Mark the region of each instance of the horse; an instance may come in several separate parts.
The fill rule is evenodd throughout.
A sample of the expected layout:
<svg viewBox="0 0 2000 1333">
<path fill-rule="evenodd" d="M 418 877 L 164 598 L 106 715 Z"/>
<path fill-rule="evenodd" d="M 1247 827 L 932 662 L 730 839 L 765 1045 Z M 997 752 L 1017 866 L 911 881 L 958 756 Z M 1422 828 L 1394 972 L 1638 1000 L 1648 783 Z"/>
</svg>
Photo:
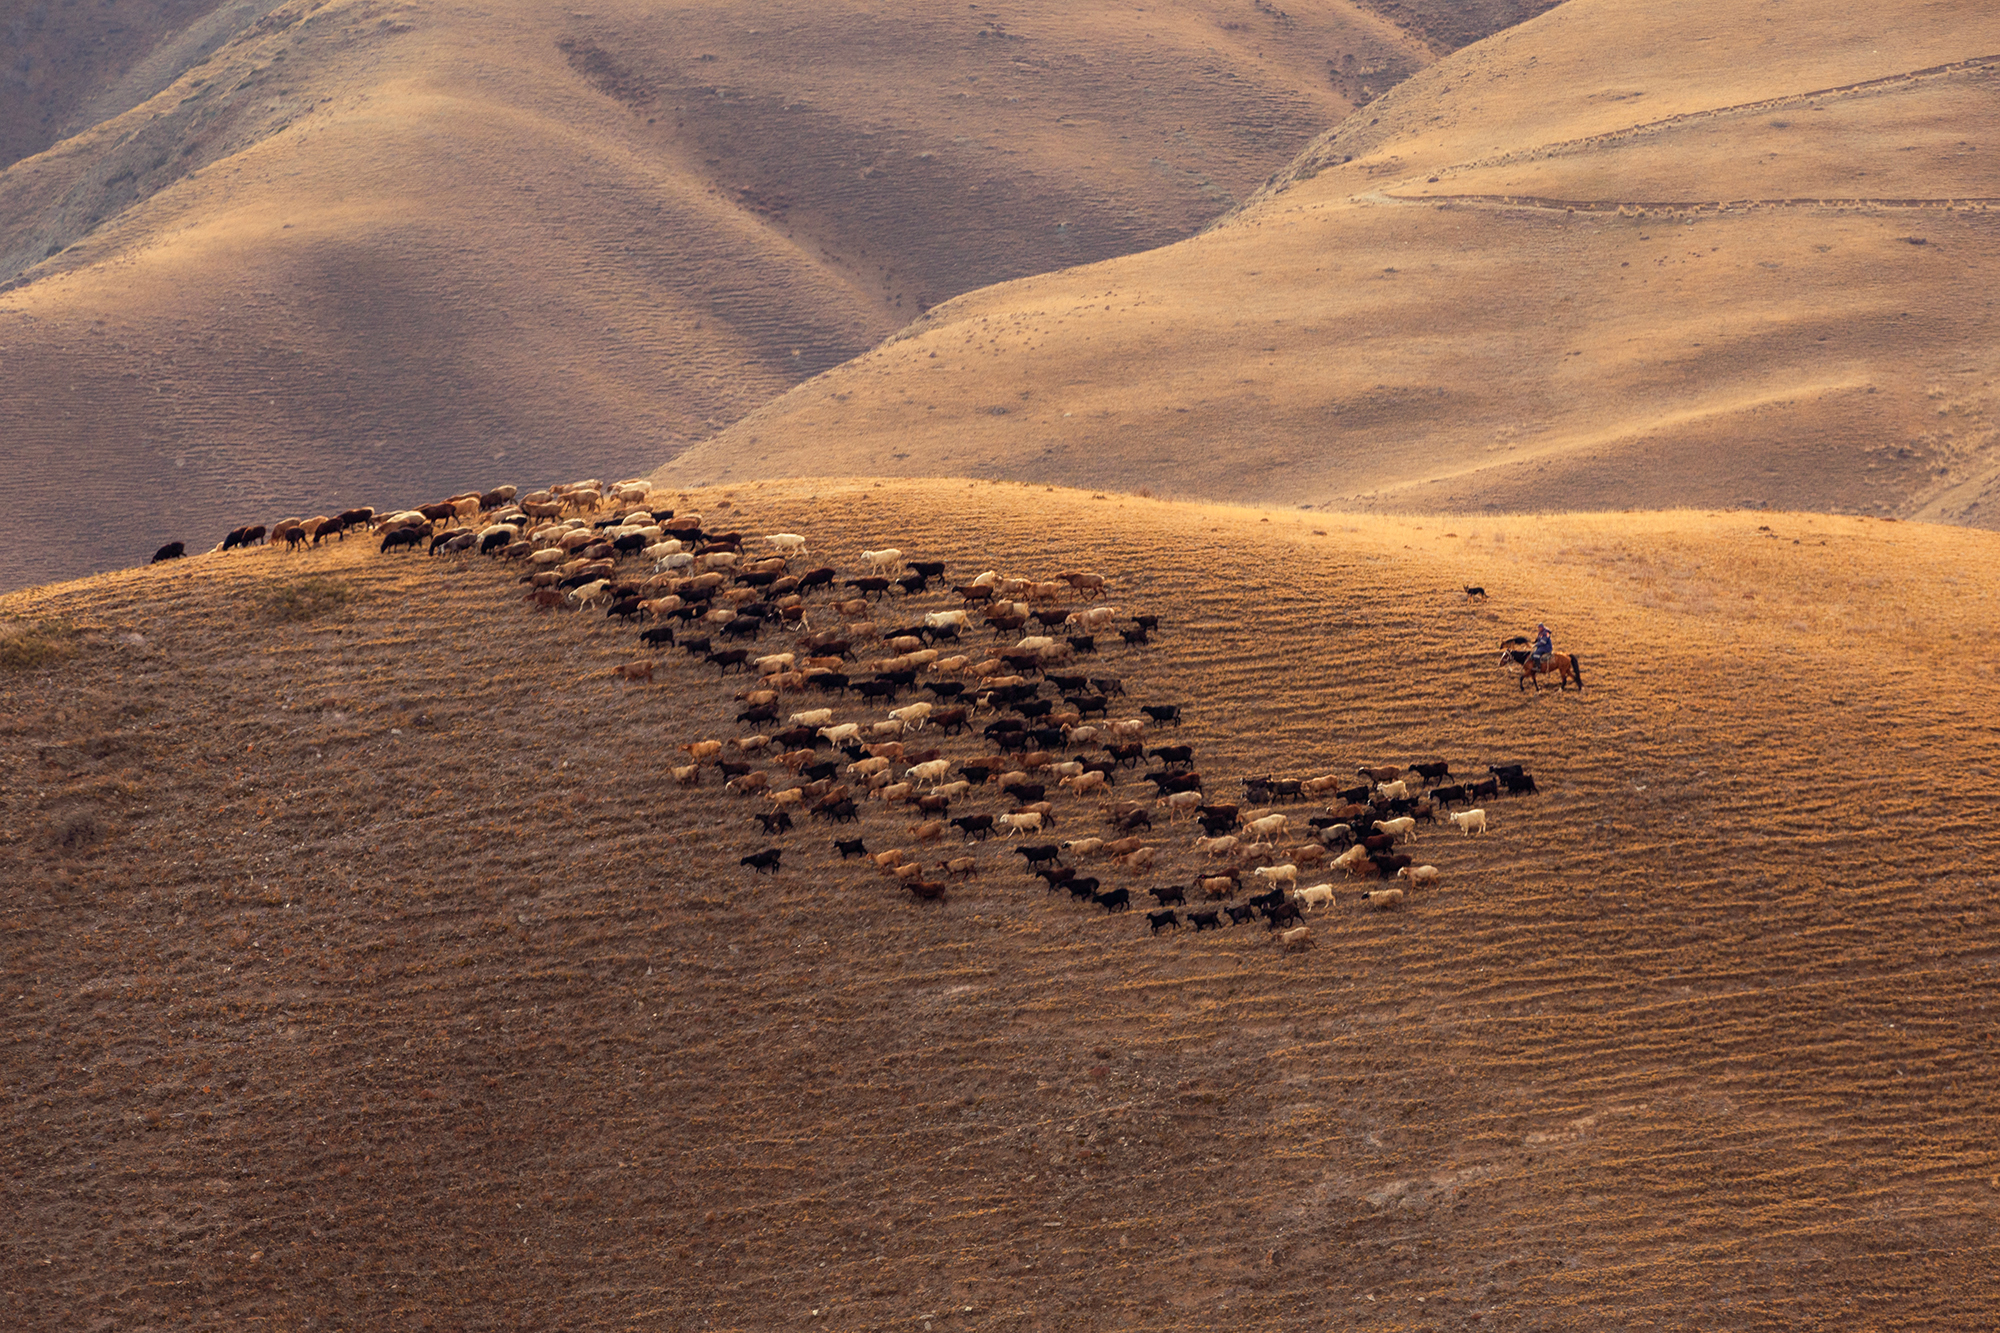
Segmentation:
<svg viewBox="0 0 2000 1333">
<path fill-rule="evenodd" d="M 1539 660 L 1532 657 L 1527 648 L 1504 648 L 1499 663 L 1503 668 L 1511 664 L 1520 669 L 1520 687 L 1524 689 L 1532 682 L 1539 690 L 1539 674 L 1557 673 L 1559 689 L 1565 689 L 1573 680 L 1580 693 L 1583 688 L 1580 673 L 1580 656 L 1553 651 L 1546 659 Z"/>
</svg>

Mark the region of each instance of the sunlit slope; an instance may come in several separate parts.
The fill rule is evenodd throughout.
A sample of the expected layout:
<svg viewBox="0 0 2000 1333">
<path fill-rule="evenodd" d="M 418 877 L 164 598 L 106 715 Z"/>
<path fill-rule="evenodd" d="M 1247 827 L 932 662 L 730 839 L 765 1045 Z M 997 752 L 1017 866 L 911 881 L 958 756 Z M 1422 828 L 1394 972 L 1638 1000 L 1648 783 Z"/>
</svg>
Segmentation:
<svg viewBox="0 0 2000 1333">
<path fill-rule="evenodd" d="M 1143 874 L 1076 847 L 1063 861 L 1138 905 L 1115 915 L 1027 876 L 1018 848 L 1111 834 L 1099 801 L 1054 786 L 1051 835 L 918 842 L 919 812 L 883 799 L 767 837 L 768 800 L 669 775 L 703 738 L 782 788 L 798 780 L 751 737 L 746 681 L 600 613 L 530 611 L 509 562 L 378 553 L 362 543 L 208 556 L 0 597 L 0 851 L 10 872 L 0 942 L 14 1098 L 0 1107 L 13 1237 L 0 1266 L 25 1331 L 128 1326 L 656 1327 L 661 1310 L 735 1329 L 943 1327 L 1613 1329 L 1993 1328 L 2000 1323 L 1993 927 L 1995 669 L 1984 648 L 2000 597 L 2000 533 L 1803 514 L 1330 517 L 983 483 L 841 480 L 670 496 L 745 533 L 796 532 L 846 580 L 867 548 L 1027 578 L 1094 569 L 1124 613 L 1161 617 L 1145 645 L 1110 636 L 1074 670 L 1121 681 L 1111 718 L 1180 703 L 1182 726 L 1143 725 L 1146 746 L 1188 745 L 1215 803 L 1239 802 L 1240 780 L 1444 760 L 1464 779 L 1525 763 L 1538 793 L 1487 797 L 1487 834 L 1422 824 L 1402 849 L 1443 876 L 1392 912 L 1362 906 L 1363 881 L 1308 866 L 1337 896 L 1308 914 L 1317 947 L 1287 952 L 1261 923 L 1150 930 L 1151 895 L 1223 868 L 1129 766 L 1110 794 L 1152 812 Z M 1498 640 L 1542 618 L 1581 660 L 1585 690 L 1524 692 L 1496 666 Z M 812 624 L 899 627 L 960 602 L 938 587 L 839 611 L 815 593 Z M 923 904 L 835 837 L 932 867 L 970 855 L 974 872 Z M 778 705 L 871 724 L 907 702 L 788 688 Z M 960 765 L 998 750 L 983 709 L 969 735 L 932 725 L 903 739 Z M 950 795 L 952 818 L 1012 808 L 992 782 Z M 776 845 L 782 869 L 757 875 L 741 859 Z M 636 656 L 654 662 L 650 684 L 612 678 Z M 1236 863 L 1274 866 L 1302 832 Z M 751 649 L 795 652 L 792 636 L 766 628 Z M 1297 831 L 1323 804 L 1281 805 Z M 861 645 L 857 679 L 891 649 Z M 1004 646 L 981 625 L 962 649 Z"/>
<path fill-rule="evenodd" d="M 2000 17 L 1974 6 L 1926 6 L 1897 16 L 1896 33 L 1871 45 L 1862 16 L 1827 3 L 1743 15 L 1721 4 L 1664 12 L 1606 0 L 1580 0 L 1441 61 L 1343 124 L 1268 192 L 1213 231 L 1172 248 L 963 297 L 897 341 L 795 392 L 670 468 L 688 480 L 841 468 L 1006 476 L 1304 504 L 1533 508 L 1713 503 L 1848 508 L 1982 523 L 1995 505 L 1993 414 L 1996 163 L 1983 131 L 1994 122 Z"/>
<path fill-rule="evenodd" d="M 1431 59 L 1429 48 L 1376 14 L 1344 0 L 1274 14 L 1195 2 L 1142 12 L 1046 3 L 996 16 L 973 10 L 894 14 L 863 4 L 657 5 L 622 0 L 584 12 L 522 0 L 468 12 L 439 4 L 291 0 L 151 100 L 0 173 L 0 353 L 9 369 L 0 433 L 36 488 L 0 529 L 7 583 L 129 562 L 171 535 L 193 540 L 334 494 L 365 504 L 392 490 L 449 491 L 500 459 L 540 472 L 633 473 L 879 340 L 929 305 L 976 286 L 1165 243 L 1191 233 L 1253 190 L 1371 89 L 1333 76 L 1347 57 L 1384 87 Z M 135 483 L 143 513 L 108 529 L 82 483 L 116 473 Z"/>
</svg>

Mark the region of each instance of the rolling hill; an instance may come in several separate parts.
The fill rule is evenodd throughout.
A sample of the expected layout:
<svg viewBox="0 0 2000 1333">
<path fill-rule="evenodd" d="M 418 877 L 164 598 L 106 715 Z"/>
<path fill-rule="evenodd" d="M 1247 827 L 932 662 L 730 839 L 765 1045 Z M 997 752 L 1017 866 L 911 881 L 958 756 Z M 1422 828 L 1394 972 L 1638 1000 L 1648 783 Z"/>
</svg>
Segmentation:
<svg viewBox="0 0 2000 1333">
<path fill-rule="evenodd" d="M 1431 65 L 1337 127 L 1270 186 L 1202 235 L 1166 248 L 981 290 L 937 308 L 892 341 L 795 390 L 667 465 L 658 476 L 677 483 L 825 473 L 993 476 L 1213 499 L 1423 512 L 1723 505 L 1865 512 L 1984 525 L 1996 521 L 1994 223 L 2000 167 L 1984 132 L 1994 121 L 2000 17 L 1981 5 L 1930 2 L 1882 15 L 1826 2 L 1757 8 L 1577 0 Z"/>
<path fill-rule="evenodd" d="M 648 685 L 610 678 L 643 648 L 599 613 L 532 612 L 506 563 L 380 554 L 364 544 L 203 557 L 0 597 L 0 851 L 11 870 L 0 957 L 10 1014 L 0 1141 L 14 1223 L 0 1258 L 0 1311 L 22 1331 L 84 1326 L 920 1328 L 1986 1328 L 1996 1322 L 1993 977 L 1991 674 L 1982 643 L 1999 597 L 1993 533 L 1820 515 L 1679 513 L 1437 521 L 1177 504 L 1005 484 L 858 480 L 672 495 L 715 527 L 798 532 L 846 578 L 864 547 L 1027 577 L 1096 569 L 1125 613 L 1162 617 L 1151 644 L 1109 642 L 1077 669 L 1123 681 L 1116 714 L 1179 702 L 1185 725 L 1148 728 L 1146 745 L 1190 744 L 1212 800 L 1231 800 L 1242 780 L 1446 759 L 1462 778 L 1525 763 L 1539 793 L 1488 798 L 1485 836 L 1422 825 L 1406 849 L 1444 874 L 1393 912 L 1367 910 L 1350 880 L 1308 921 L 1319 947 L 1286 952 L 1260 924 L 1153 931 L 1023 875 L 1015 838 L 919 844 L 906 808 L 863 800 L 858 823 L 762 834 L 767 799 L 674 781 L 690 743 L 746 737 L 740 678 L 666 649 Z M 1584 692 L 1525 691 L 1495 667 L 1495 643 L 1540 618 L 1582 662 Z M 1161 817 L 1147 874 L 1071 852 L 1077 871 L 1137 896 L 1223 865 Z M 830 842 L 848 836 L 935 862 L 970 853 L 977 871 L 928 904 Z M 1053 791 L 1057 841 L 1108 833 L 1097 799 Z M 960 602 L 941 589 L 872 603 L 862 619 L 886 629 Z M 888 707 L 809 689 L 784 703 L 866 723 Z M 932 730 L 905 737 L 963 763 L 995 742 Z M 1010 807 L 992 786 L 953 797 L 953 816 Z M 723 752 L 790 784 L 766 751 Z M 740 860 L 775 844 L 783 864 L 761 876 Z M 1153 791 L 1125 767 L 1112 797 Z"/>
<path fill-rule="evenodd" d="M 278 5 L 122 8 L 120 43 L 63 9 L 35 37 L 53 51 L 34 81 L 8 85 L 25 127 L 17 155 L 83 107 L 106 115 L 0 170 L 0 354 L 9 369 L 0 434 L 25 490 L 0 525 L 0 586 L 128 564 L 173 535 L 192 541 L 335 494 L 366 504 L 385 492 L 450 491 L 499 462 L 533 472 L 632 475 L 884 338 L 935 303 L 991 283 L 1161 245 L 1194 233 L 1266 181 L 1329 125 L 1453 45 L 1546 3 L 1420 4 L 1385 14 L 1346 0 L 1279 7 L 1207 0 L 1145 8 L 1047 3 L 895 13 L 872 3 L 612 3 L 583 11 L 520 0 L 472 11 L 435 4 L 289 0 Z M 115 515 L 95 500 L 114 477 L 132 499 Z"/>
</svg>

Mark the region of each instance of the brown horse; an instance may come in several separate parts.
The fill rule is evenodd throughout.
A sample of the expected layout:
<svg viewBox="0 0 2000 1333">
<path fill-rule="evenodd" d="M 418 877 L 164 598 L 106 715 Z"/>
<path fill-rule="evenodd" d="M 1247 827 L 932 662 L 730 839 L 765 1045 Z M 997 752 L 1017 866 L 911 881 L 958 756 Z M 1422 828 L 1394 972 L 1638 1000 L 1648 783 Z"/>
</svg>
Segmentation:
<svg viewBox="0 0 2000 1333">
<path fill-rule="evenodd" d="M 1583 688 L 1580 673 L 1580 658 L 1574 655 L 1553 651 L 1546 659 L 1539 660 L 1532 657 L 1526 648 L 1504 648 L 1500 662 L 1501 667 L 1512 665 L 1520 669 L 1520 688 L 1525 689 L 1531 683 L 1540 688 L 1538 676 L 1542 674 L 1558 674 L 1558 689 L 1565 689 L 1573 681 L 1580 693 Z"/>
</svg>

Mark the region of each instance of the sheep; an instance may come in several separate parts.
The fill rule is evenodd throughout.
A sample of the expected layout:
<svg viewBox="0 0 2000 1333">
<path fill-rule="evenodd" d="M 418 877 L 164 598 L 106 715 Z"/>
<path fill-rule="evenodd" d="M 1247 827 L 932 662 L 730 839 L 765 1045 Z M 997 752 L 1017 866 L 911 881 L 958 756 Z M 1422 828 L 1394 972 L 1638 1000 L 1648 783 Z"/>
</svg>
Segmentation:
<svg viewBox="0 0 2000 1333">
<path fill-rule="evenodd" d="M 1239 886 L 1233 876 L 1222 875 L 1200 877 L 1197 884 L 1211 900 L 1224 900 L 1231 896 Z"/>
<path fill-rule="evenodd" d="M 867 777 L 889 769 L 891 762 L 887 757 L 872 756 L 866 759 L 859 760 L 849 764 L 846 771 L 852 776 Z"/>
<path fill-rule="evenodd" d="M 1004 825 L 1008 831 L 1008 836 L 1016 836 L 1029 832 L 1039 832 L 1043 826 L 1043 817 L 1040 812 L 1003 813 L 995 817 L 995 825 Z"/>
<path fill-rule="evenodd" d="M 676 784 L 683 787 L 690 787 L 699 785 L 700 777 L 700 767 L 698 763 L 681 766 L 671 767 L 668 774 Z"/>
<path fill-rule="evenodd" d="M 1365 891 L 1365 901 L 1372 907 L 1382 910 L 1400 906 L 1404 900 L 1404 890 L 1399 887 Z"/>
<path fill-rule="evenodd" d="M 919 842 L 936 842 L 943 836 L 946 826 L 945 822 L 940 820 L 931 820 L 912 825 L 909 830 L 910 835 Z"/>
<path fill-rule="evenodd" d="M 678 748 L 688 753 L 696 763 L 713 758 L 721 753 L 724 744 L 718 740 L 706 740 L 682 745 Z"/>
<path fill-rule="evenodd" d="M 1085 633 L 1091 633 L 1109 628 L 1122 617 L 1120 608 L 1113 606 L 1105 606 L 1072 613 L 1064 621 L 1065 626 L 1072 626 Z"/>
<path fill-rule="evenodd" d="M 908 782 L 898 782 L 884 786 L 873 793 L 873 798 L 886 804 L 893 803 L 906 802 L 912 798 L 914 791 L 914 785 Z"/>
<path fill-rule="evenodd" d="M 835 726 L 819 728 L 817 734 L 831 744 L 837 746 L 859 737 L 861 726 L 857 723 L 846 723 Z"/>
<path fill-rule="evenodd" d="M 1441 872 L 1432 864 L 1422 866 L 1404 866 L 1397 871 L 1397 877 L 1407 880 L 1412 887 L 1431 887 L 1436 885 L 1441 877 Z"/>
<path fill-rule="evenodd" d="M 926 702 L 918 702 L 892 711 L 887 715 L 901 726 L 913 731 L 923 730 L 934 709 L 934 705 Z"/>
<path fill-rule="evenodd" d="M 1297 868 L 1295 864 L 1288 863 L 1283 865 L 1254 868 L 1251 874 L 1274 886 L 1288 884 L 1296 887 Z"/>
<path fill-rule="evenodd" d="M 936 787 L 950 771 L 951 761 L 944 759 L 938 759 L 913 765 L 906 770 L 905 777 L 919 784 L 927 784 Z"/>
<path fill-rule="evenodd" d="M 830 707 L 796 712 L 790 715 L 789 720 L 790 724 L 822 728 L 831 723 L 833 711 Z"/>
<path fill-rule="evenodd" d="M 1289 950 L 1316 946 L 1309 926 L 1302 925 L 1281 931 L 1276 937 L 1279 945 Z"/>
<path fill-rule="evenodd" d="M 768 789 L 768 774 L 761 771 L 755 771 L 733 778 L 725 783 L 725 788 L 739 795 L 744 795 Z"/>
<path fill-rule="evenodd" d="M 1282 814 L 1272 814 L 1244 824 L 1245 831 L 1253 835 L 1249 845 L 1273 843 L 1277 837 L 1285 833 L 1288 827 L 1288 817 Z"/>
<path fill-rule="evenodd" d="M 1104 839 L 1096 837 L 1070 840 L 1061 844 L 1061 850 L 1077 856 L 1093 855 L 1101 851 L 1105 845 Z"/>
<path fill-rule="evenodd" d="M 861 559 L 872 570 L 877 572 L 891 570 L 902 564 L 903 552 L 895 547 L 882 550 L 861 552 Z"/>
<path fill-rule="evenodd" d="M 775 675 L 790 669 L 796 664 L 796 653 L 769 654 L 755 658 L 753 664 L 760 675 Z"/>
<path fill-rule="evenodd" d="M 1485 833 L 1488 828 L 1487 816 L 1484 809 L 1474 809 L 1466 811 L 1454 813 L 1449 816 L 1452 823 L 1460 827 L 1463 833 L 1468 836 L 1477 833 Z"/>
<path fill-rule="evenodd" d="M 772 548 L 789 556 L 801 556 L 807 553 L 807 539 L 801 535 L 789 533 L 767 534 L 765 540 Z"/>
<path fill-rule="evenodd" d="M 1194 845 L 1196 850 L 1205 851 L 1209 857 L 1219 857 L 1235 854 L 1243 844 L 1237 835 L 1222 835 L 1198 837 Z"/>
<path fill-rule="evenodd" d="M 1319 884 L 1296 890 L 1296 897 L 1303 910 L 1309 911 L 1318 906 L 1332 904 L 1334 892 L 1331 884 Z"/>
<path fill-rule="evenodd" d="M 1380 798 L 1388 800 L 1401 800 L 1409 798 L 1409 789 L 1406 781 L 1399 780 L 1390 782 L 1378 784 L 1375 790 L 1375 795 Z"/>
<path fill-rule="evenodd" d="M 741 752 L 747 753 L 762 751 L 770 746 L 772 738 L 768 735 L 757 734 L 734 739 L 731 744 Z"/>
<path fill-rule="evenodd" d="M 1397 839 L 1414 838 L 1415 818 L 1405 816 L 1399 818 L 1377 821 L 1375 825 L 1375 833 L 1379 835 L 1387 835 Z"/>
<path fill-rule="evenodd" d="M 641 659 L 616 666 L 610 674 L 629 683 L 639 681 L 651 684 L 656 663 L 653 659 Z"/>
<path fill-rule="evenodd" d="M 1368 848 L 1358 843 L 1332 861 L 1329 868 L 1343 870 L 1354 876 L 1363 876 L 1373 873 L 1372 869 L 1373 863 L 1369 858 Z"/>
<path fill-rule="evenodd" d="M 1090 770 L 1060 779 L 1058 786 L 1070 788 L 1074 796 L 1081 797 L 1088 793 L 1100 790 L 1108 783 L 1108 777 L 1104 772 L 1097 770 Z"/>
<path fill-rule="evenodd" d="M 1157 854 L 1157 848 L 1147 846 L 1136 848 L 1130 852 L 1114 858 L 1115 862 L 1128 870 L 1137 871 L 1149 868 L 1153 865 Z"/>
</svg>

